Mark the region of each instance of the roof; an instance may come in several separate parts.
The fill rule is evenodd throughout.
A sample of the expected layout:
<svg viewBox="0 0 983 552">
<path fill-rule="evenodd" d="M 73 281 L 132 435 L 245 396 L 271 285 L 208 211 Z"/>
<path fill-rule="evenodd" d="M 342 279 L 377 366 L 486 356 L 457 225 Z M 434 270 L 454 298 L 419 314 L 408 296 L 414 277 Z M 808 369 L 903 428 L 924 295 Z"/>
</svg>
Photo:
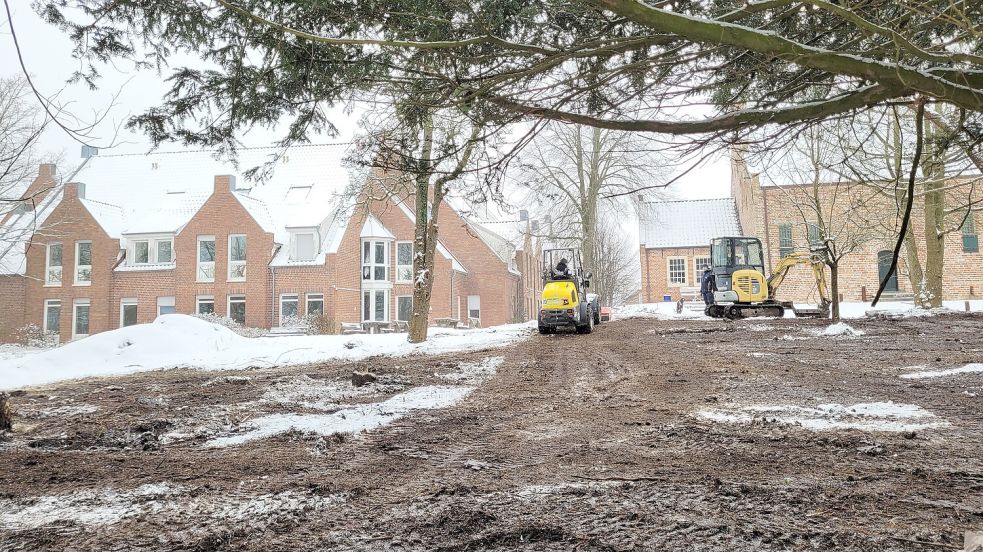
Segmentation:
<svg viewBox="0 0 983 552">
<path fill-rule="evenodd" d="M 665 201 L 642 203 L 639 207 L 639 242 L 647 248 L 664 248 L 708 246 L 714 237 L 742 235 L 735 202 L 732 198 L 702 200 Z"/>
<path fill-rule="evenodd" d="M 86 198 L 80 198 L 79 201 L 89 212 L 106 233 L 109 237 L 121 238 L 123 233 L 124 225 L 124 216 L 123 211 L 119 206 L 100 202 Z"/>
</svg>

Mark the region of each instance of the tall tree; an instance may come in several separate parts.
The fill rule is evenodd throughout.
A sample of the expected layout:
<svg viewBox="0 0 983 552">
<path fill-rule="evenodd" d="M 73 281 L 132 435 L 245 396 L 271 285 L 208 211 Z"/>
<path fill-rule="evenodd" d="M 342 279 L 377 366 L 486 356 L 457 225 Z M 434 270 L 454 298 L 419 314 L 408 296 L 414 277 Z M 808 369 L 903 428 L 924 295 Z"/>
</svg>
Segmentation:
<svg viewBox="0 0 983 552">
<path fill-rule="evenodd" d="M 520 183 L 530 191 L 529 197 L 539 210 L 551 216 L 551 223 L 544 228 L 544 237 L 553 242 L 572 243 L 579 247 L 584 266 L 593 272 L 597 283 L 605 282 L 609 286 L 601 298 L 610 304 L 619 280 L 624 275 L 620 256 L 616 256 L 619 263 L 607 264 L 615 254 L 612 247 L 630 247 L 624 238 L 617 244 L 609 243 L 617 231 L 610 223 L 611 218 L 624 221 L 624 214 L 634 207 L 627 194 L 646 188 L 657 194 L 661 193 L 662 173 L 659 159 L 652 151 L 653 144 L 636 134 L 575 125 L 552 124 L 530 144 L 521 163 Z"/>
</svg>

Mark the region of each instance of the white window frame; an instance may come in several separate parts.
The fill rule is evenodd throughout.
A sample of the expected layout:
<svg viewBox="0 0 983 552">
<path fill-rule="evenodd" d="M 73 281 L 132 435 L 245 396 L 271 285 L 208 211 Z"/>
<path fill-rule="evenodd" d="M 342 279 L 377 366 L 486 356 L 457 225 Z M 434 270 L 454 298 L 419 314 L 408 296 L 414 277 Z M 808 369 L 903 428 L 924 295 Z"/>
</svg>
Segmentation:
<svg viewBox="0 0 983 552">
<path fill-rule="evenodd" d="M 667 287 L 675 288 L 688 286 L 686 285 L 689 280 L 687 256 L 671 256 L 666 258 L 666 265 Z M 672 275 L 672 261 L 682 261 L 683 278 L 683 282 L 674 282 Z"/>
<path fill-rule="evenodd" d="M 89 299 L 73 299 L 72 316 L 72 340 L 80 339 L 91 335 L 91 303 Z M 79 307 L 85 307 L 88 309 L 87 332 L 83 334 L 81 333 L 77 333 L 78 315 Z"/>
<path fill-rule="evenodd" d="M 213 295 L 197 295 L 196 298 L 195 309 L 195 313 L 199 315 L 208 313 L 201 313 L 201 305 L 210 303 L 212 306 L 212 312 L 209 314 L 215 314 L 215 303 Z"/>
<path fill-rule="evenodd" d="M 174 309 L 174 312 L 176 312 L 176 304 L 174 296 L 161 296 L 157 298 L 157 316 L 162 316 L 161 309 L 163 307 L 170 307 Z"/>
<path fill-rule="evenodd" d="M 92 240 L 79 240 L 75 242 L 75 257 L 74 286 L 91 286 L 92 270 Z M 80 265 L 79 263 L 81 246 L 88 243 L 89 249 L 90 264 L 86 265 Z M 80 274 L 83 269 L 88 270 L 88 280 L 83 280 L 79 278 Z"/>
<path fill-rule="evenodd" d="M 122 328 L 127 326 L 124 326 L 125 316 L 125 307 L 129 306 L 138 307 L 138 300 L 135 298 L 122 298 L 120 302 L 119 327 Z M 134 325 L 138 324 L 139 309 L 137 312 L 137 320 Z"/>
<path fill-rule="evenodd" d="M 45 254 L 45 287 L 61 287 L 63 280 L 64 254 L 64 244 L 61 242 L 51 242 L 46 245 Z M 61 247 L 61 264 L 57 266 L 51 265 L 51 249 L 53 246 L 57 246 Z M 58 276 L 57 282 L 50 277 L 55 269 Z"/>
<path fill-rule="evenodd" d="M 475 318 L 480 322 L 481 316 L 481 304 L 480 295 L 468 295 L 467 298 L 467 309 L 468 319 Z M 471 313 L 472 310 L 478 310 L 478 316 L 472 316 Z M 472 299 L 475 299 L 474 303 L 477 307 L 477 309 L 472 309 Z"/>
<path fill-rule="evenodd" d="M 206 235 L 197 236 L 196 259 L 196 282 L 215 282 L 215 246 L 216 244 L 214 236 Z M 201 261 L 202 244 L 209 241 L 213 243 L 213 248 L 212 261 Z M 210 279 L 208 276 L 209 269 L 211 274 Z"/>
<path fill-rule="evenodd" d="M 362 322 L 388 322 L 390 319 L 390 290 L 386 288 L 371 288 L 362 290 Z M 380 320 L 374 319 L 375 313 L 376 298 L 379 293 L 383 294 L 384 300 L 384 307 L 383 318 Z M 365 299 L 366 295 L 370 296 L 370 306 L 372 317 L 366 317 L 365 306 Z"/>
<path fill-rule="evenodd" d="M 154 246 L 153 250 L 154 258 L 157 264 L 175 264 L 174 242 L 173 238 L 154 239 Z M 160 260 L 160 245 L 163 243 L 170 243 L 170 259 L 166 261 Z"/>
<path fill-rule="evenodd" d="M 379 239 L 363 239 L 361 242 L 361 248 L 360 255 L 362 275 L 361 280 L 364 282 L 390 282 L 390 241 Z M 376 251 L 378 243 L 383 245 L 383 263 L 376 262 Z M 376 268 L 384 267 L 384 278 L 380 279 L 376 278 Z M 369 262 L 366 262 L 365 255 L 365 246 L 369 244 Z M 370 278 L 365 278 L 367 268 L 369 272 Z"/>
<path fill-rule="evenodd" d="M 708 255 L 706 256 L 698 256 L 694 257 L 694 270 L 693 275 L 699 276 L 702 272 L 702 265 L 705 264 L 712 267 L 712 258 Z"/>
<path fill-rule="evenodd" d="M 321 311 L 320 316 L 324 314 L 324 293 L 307 293 L 305 297 L 305 315 L 311 315 L 311 311 L 310 307 L 312 302 L 320 302 L 321 306 Z"/>
<path fill-rule="evenodd" d="M 413 295 L 397 295 L 396 298 L 396 320 L 403 321 L 399 319 L 400 310 L 399 309 L 399 304 L 401 299 L 409 299 L 410 303 L 410 318 L 404 321 L 409 322 L 413 315 Z"/>
<path fill-rule="evenodd" d="M 300 311 L 300 307 L 299 294 L 295 293 L 287 293 L 285 294 L 281 294 L 279 300 L 279 326 L 283 328 L 284 320 L 283 307 L 285 302 L 291 301 L 295 303 L 295 316 L 299 318 L 301 316 Z"/>
<path fill-rule="evenodd" d="M 244 307 L 246 302 L 246 296 L 243 294 L 237 294 L 233 295 L 227 295 L 227 309 L 226 313 L 229 318 L 234 320 L 232 316 L 231 307 L 233 303 L 243 303 Z M 245 325 L 246 321 L 244 313 L 243 319 L 239 324 Z"/>
<path fill-rule="evenodd" d="M 312 261 L 317 257 L 318 251 L 317 234 L 312 231 L 310 232 L 295 232 L 291 233 L 291 243 L 290 260 L 295 261 Z M 299 237 L 310 237 L 311 241 L 310 257 L 302 256 L 299 247 Z"/>
<path fill-rule="evenodd" d="M 133 255 L 131 264 L 135 266 L 139 266 L 151 264 L 153 256 L 152 245 L 152 240 L 148 239 L 139 239 L 133 241 Z M 147 249 L 147 256 L 146 261 L 138 261 L 137 254 L 138 245 L 146 243 Z"/>
<path fill-rule="evenodd" d="M 414 281 L 413 274 L 414 246 L 414 241 L 396 241 L 396 281 L 399 283 L 411 283 Z M 409 245 L 410 249 L 410 263 L 407 265 L 403 264 L 399 264 L 399 250 L 401 245 Z M 408 269 L 408 278 L 403 278 L 401 270 Z"/>
<path fill-rule="evenodd" d="M 42 323 L 43 332 L 46 334 L 51 331 L 48 326 L 48 312 L 49 308 L 56 306 L 58 307 L 59 311 L 58 321 L 59 329 L 58 335 L 60 335 L 61 315 L 61 307 L 62 301 L 58 299 L 48 299 L 44 301 L 44 309 Z"/>
<path fill-rule="evenodd" d="M 246 234 L 230 234 L 228 237 L 228 281 L 235 282 L 241 282 L 246 280 L 246 271 L 248 256 L 248 239 Z M 233 250 L 232 243 L 235 238 L 242 238 L 245 246 L 243 252 L 244 258 L 240 260 L 232 260 Z M 235 269 L 242 267 L 242 276 L 233 276 Z"/>
</svg>

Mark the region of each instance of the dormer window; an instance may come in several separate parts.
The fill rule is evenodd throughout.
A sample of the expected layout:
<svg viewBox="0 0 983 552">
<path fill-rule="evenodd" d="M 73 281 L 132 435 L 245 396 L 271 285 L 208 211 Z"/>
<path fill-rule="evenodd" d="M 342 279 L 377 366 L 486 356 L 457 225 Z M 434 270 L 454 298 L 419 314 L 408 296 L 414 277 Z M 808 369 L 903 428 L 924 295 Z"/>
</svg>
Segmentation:
<svg viewBox="0 0 983 552">
<path fill-rule="evenodd" d="M 292 244 L 290 261 L 312 261 L 317 255 L 316 236 L 313 232 L 292 233 Z"/>
<path fill-rule="evenodd" d="M 139 266 L 140 265 L 169 264 L 174 262 L 173 253 L 173 238 L 168 237 L 164 238 L 148 238 L 130 239 L 131 245 L 129 254 L 127 264 Z"/>
</svg>

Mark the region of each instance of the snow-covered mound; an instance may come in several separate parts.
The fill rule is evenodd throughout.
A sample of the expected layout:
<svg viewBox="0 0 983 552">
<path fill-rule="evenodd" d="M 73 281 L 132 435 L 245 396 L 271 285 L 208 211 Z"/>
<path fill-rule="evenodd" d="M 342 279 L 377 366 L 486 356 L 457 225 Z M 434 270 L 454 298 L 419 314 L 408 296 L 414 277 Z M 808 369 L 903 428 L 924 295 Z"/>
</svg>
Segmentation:
<svg viewBox="0 0 983 552">
<path fill-rule="evenodd" d="M 828 337 L 844 336 L 853 337 L 857 337 L 865 335 L 864 331 L 855 329 L 843 322 L 837 322 L 818 332 L 818 335 Z"/>
<path fill-rule="evenodd" d="M 529 336 L 536 323 L 514 324 L 476 330 L 463 330 L 432 328 L 427 343 L 409 344 L 404 334 L 291 336 L 255 338 L 241 337 L 227 328 L 191 316 L 172 314 L 158 317 L 154 323 L 131 326 L 90 336 L 55 349 L 23 357 L 0 360 L 0 389 L 11 389 L 91 376 L 108 376 L 180 367 L 215 370 L 302 364 L 339 359 L 359 359 L 380 355 L 432 354 L 506 345 Z"/>
<path fill-rule="evenodd" d="M 692 311 L 684 308 L 682 313 L 676 313 L 676 303 L 672 302 L 663 302 L 659 303 L 635 304 L 618 307 L 614 310 L 615 319 L 649 318 L 661 320 L 709 320 L 710 318 L 704 315 L 702 311 Z"/>
<path fill-rule="evenodd" d="M 962 374 L 977 373 L 983 373 L 983 364 L 977 363 L 973 363 L 960 367 L 934 371 L 921 371 L 904 374 L 898 376 L 904 379 L 921 379 L 936 378 Z"/>
</svg>

